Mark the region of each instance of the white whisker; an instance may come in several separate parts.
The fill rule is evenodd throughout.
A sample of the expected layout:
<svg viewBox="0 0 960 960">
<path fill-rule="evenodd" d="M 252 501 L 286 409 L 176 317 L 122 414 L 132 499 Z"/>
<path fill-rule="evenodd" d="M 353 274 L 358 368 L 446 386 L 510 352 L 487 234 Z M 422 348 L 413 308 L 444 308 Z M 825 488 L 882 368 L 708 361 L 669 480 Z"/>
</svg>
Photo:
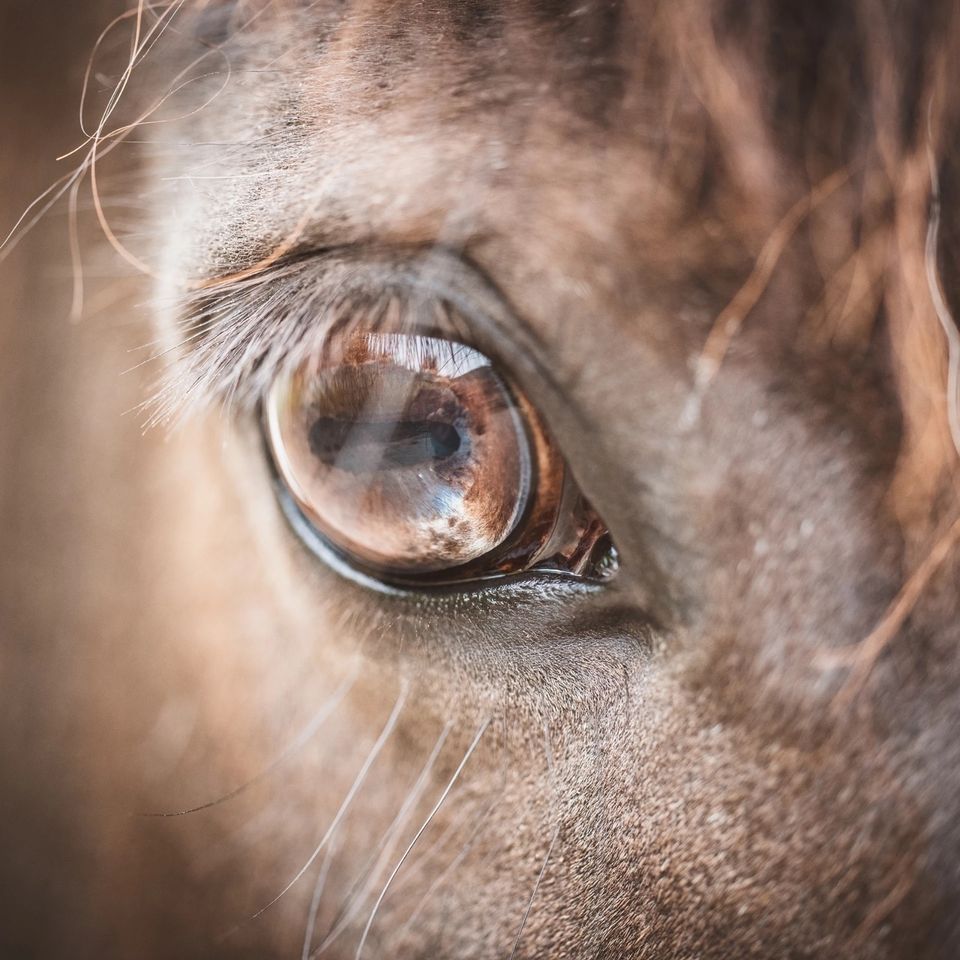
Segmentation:
<svg viewBox="0 0 960 960">
<path fill-rule="evenodd" d="M 395 728 L 400 715 L 405 704 L 409 688 L 408 682 L 404 680 L 397 700 L 385 725 L 369 753 L 329 827 L 305 863 L 281 891 L 272 899 L 248 918 L 222 935 L 221 939 L 226 939 L 246 924 L 255 920 L 275 904 L 305 875 L 336 831 L 379 754 Z"/>
<path fill-rule="evenodd" d="M 486 731 L 490 723 L 489 717 L 481 725 L 457 768 L 441 794 L 438 800 L 397 863 L 380 893 L 368 919 L 355 955 L 355 960 L 360 960 L 366 941 L 378 911 L 394 879 L 403 865 L 407 857 L 429 825 L 449 794 Z"/>
<path fill-rule="evenodd" d="M 321 900 L 337 845 L 335 837 L 327 847 L 316 881 L 311 901 L 301 954 L 301 960 L 309 960 L 314 931 Z"/>
<path fill-rule="evenodd" d="M 217 798 L 191 807 L 176 811 L 142 813 L 141 816 L 152 818 L 173 818 L 195 813 L 221 804 L 233 799 L 266 778 L 290 757 L 301 750 L 319 731 L 343 700 L 355 683 L 360 671 L 359 662 L 347 677 L 337 688 L 331 696 L 313 716 L 307 724 L 271 763 L 249 780 Z"/>
<path fill-rule="evenodd" d="M 313 955 L 320 955 L 334 942 L 347 927 L 363 903 L 383 863 L 394 850 L 396 837 L 409 814 L 421 796 L 437 759 L 453 727 L 453 721 L 448 721 L 444 726 L 439 737 L 408 795 L 394 819 L 384 834 L 377 849 L 362 870 L 348 892 L 345 905 L 330 931 Z"/>
<path fill-rule="evenodd" d="M 559 818 L 555 815 L 557 822 L 532 891 L 526 906 L 510 955 L 510 960 L 514 960 L 516 955 L 535 899 L 550 861 L 560 830 Z M 548 729 L 544 726 L 544 746 L 547 763 L 548 782 L 551 789 L 551 798 L 555 801 L 556 795 L 553 754 L 550 746 Z M 552 802 L 549 806 L 555 806 Z"/>
<path fill-rule="evenodd" d="M 398 932 L 398 940 L 409 929 L 428 903 L 430 899 L 446 878 L 454 871 L 470 852 L 475 844 L 489 816 L 500 800 L 497 795 L 486 807 L 474 826 L 468 838 L 456 855 L 433 880 L 413 911 Z"/>
</svg>

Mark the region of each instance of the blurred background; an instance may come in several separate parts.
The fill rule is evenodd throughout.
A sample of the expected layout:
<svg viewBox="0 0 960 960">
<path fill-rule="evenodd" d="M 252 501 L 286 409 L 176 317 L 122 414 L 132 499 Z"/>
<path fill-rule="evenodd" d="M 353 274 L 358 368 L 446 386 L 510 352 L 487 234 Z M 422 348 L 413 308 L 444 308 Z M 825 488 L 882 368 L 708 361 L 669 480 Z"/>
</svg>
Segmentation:
<svg viewBox="0 0 960 960">
<path fill-rule="evenodd" d="M 157 370 L 142 363 L 155 349 L 150 324 L 151 280 L 136 273 L 107 243 L 94 215 L 89 177 L 76 195 L 76 233 L 68 193 L 26 231 L 42 204 L 16 226 L 33 201 L 82 162 L 82 151 L 58 160 L 84 143 L 79 114 L 85 72 L 102 30 L 130 8 L 121 0 L 92 0 L 71 4 L 0 0 L 0 236 L 14 230 L 0 266 L 0 757 L 0 959 L 133 957 L 164 956 L 209 960 L 212 939 L 262 902 L 262 883 L 278 888 L 261 855 L 280 847 L 272 830 L 294 829 L 287 820 L 262 824 L 254 818 L 278 791 L 292 789 L 290 777 L 205 818 L 144 818 L 143 812 L 175 809 L 221 795 L 262 767 L 259 750 L 275 751 L 298 712 L 314 710 L 271 681 L 275 669 L 288 685 L 304 675 L 288 665 L 317 655 L 311 644 L 288 645 L 289 664 L 256 640 L 283 616 L 257 598 L 262 575 L 241 517 L 242 501 L 223 480 L 223 425 L 196 423 L 177 431 L 145 431 L 142 404 L 155 387 Z M 99 178 L 111 224 L 125 237 L 143 238 L 136 144 L 131 142 L 107 156 Z M 130 18 L 112 33 L 90 76 L 87 116 L 98 116 L 130 55 Z M 254 925 L 249 945 L 231 945 L 231 957 L 264 957 L 265 925 Z M 238 863 L 236 836 L 246 823 L 248 843 Z M 305 905 L 290 897 L 289 908 L 301 924 Z M 237 736 L 237 717 L 249 719 L 249 733 Z M 286 902 L 274 914 L 282 927 Z"/>
<path fill-rule="evenodd" d="M 0 585 L 0 890 L 0 957 L 58 956 L 69 942 L 86 944 L 84 931 L 97 921 L 90 905 L 105 902 L 95 880 L 106 837 L 74 826 L 105 802 L 96 780 L 98 762 L 78 730 L 104 707 L 106 662 L 123 641 L 137 569 L 129 552 L 131 538 L 115 535 L 137 515 L 149 458 L 124 457 L 141 433 L 137 418 L 123 415 L 143 397 L 137 375 L 121 376 L 132 365 L 128 349 L 145 343 L 143 327 L 118 321 L 123 297 L 134 296 L 116 258 L 100 255 L 86 216 L 81 218 L 88 273 L 83 320 L 70 319 L 73 297 L 67 205 L 60 201 L 0 262 Z M 74 159 L 55 159 L 82 141 L 77 110 L 85 68 L 99 32 L 121 6 L 108 0 L 61 3 L 0 0 L 0 235 L 6 236 L 31 202 L 73 167 Z M 154 444 L 149 439 L 140 446 L 145 455 Z"/>
</svg>

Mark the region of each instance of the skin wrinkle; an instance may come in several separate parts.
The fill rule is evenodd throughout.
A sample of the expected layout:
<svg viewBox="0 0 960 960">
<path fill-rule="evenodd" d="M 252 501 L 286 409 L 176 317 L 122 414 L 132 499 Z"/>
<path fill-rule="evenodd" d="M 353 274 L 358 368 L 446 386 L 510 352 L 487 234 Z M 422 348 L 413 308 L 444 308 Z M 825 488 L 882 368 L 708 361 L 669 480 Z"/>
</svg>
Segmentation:
<svg viewBox="0 0 960 960">
<path fill-rule="evenodd" d="M 182 66 L 219 43 L 232 71 L 189 87 L 166 106 L 139 175 L 148 213 L 139 238 L 116 234 L 156 275 L 158 348 L 172 364 L 160 417 L 191 411 L 166 435 L 117 416 L 150 392 L 150 368 L 135 370 L 122 398 L 114 385 L 123 350 L 81 348 L 73 358 L 26 340 L 47 292 L 15 294 L 25 430 L 7 460 L 25 463 L 17 501 L 34 522 L 12 525 L 9 553 L 28 557 L 0 598 L 24 639 L 17 667 L 44 710 L 22 708 L 41 751 L 9 750 L 24 831 L 7 842 L 14 880 L 45 909 L 1 924 L 42 955 L 216 958 L 310 955 L 312 934 L 345 926 L 323 957 L 726 958 L 950 958 L 958 946 L 957 552 L 929 545 L 955 514 L 955 459 L 935 443 L 946 423 L 946 356 L 926 277 L 927 142 L 944 155 L 956 132 L 952 106 L 933 113 L 934 137 L 911 138 L 912 117 L 927 123 L 925 59 L 950 77 L 957 18 L 944 1 L 929 23 L 916 5 L 863 0 L 859 20 L 825 2 L 797 17 L 792 3 L 493 3 L 212 0 L 188 5 L 126 86 L 124 109 L 157 102 Z M 612 530 L 624 561 L 619 578 L 601 590 L 529 580 L 479 592 L 388 595 L 338 577 L 300 543 L 277 508 L 255 416 L 257 398 L 279 370 L 318 347 L 324 325 L 376 322 L 389 310 L 442 319 L 521 382 L 548 422 L 584 490 Z M 688 431 L 677 430 L 709 333 L 775 239 L 782 239 Z M 379 900 L 351 917 L 344 902 L 398 819 L 397 850 Z M 891 610 L 897 615 L 856 699 L 830 710 L 852 675 L 846 662 Z M 172 809 L 249 782 L 230 802 L 164 821 L 128 817 L 129 810 Z M 223 942 L 215 934 L 250 917 L 323 853 L 322 882 L 301 882 Z M 362 669 L 316 736 L 299 738 L 357 659 Z M 838 169 L 850 176 L 816 206 L 807 198 Z M 957 172 L 943 160 L 942 197 L 956 196 Z M 40 466 L 32 431 L 52 440 Z M 776 232 L 798 203 L 789 238 Z M 944 225 L 945 264 L 957 242 Z M 77 840 L 45 848 L 40 834 Z M 70 644 L 33 642 L 55 632 Z"/>
</svg>

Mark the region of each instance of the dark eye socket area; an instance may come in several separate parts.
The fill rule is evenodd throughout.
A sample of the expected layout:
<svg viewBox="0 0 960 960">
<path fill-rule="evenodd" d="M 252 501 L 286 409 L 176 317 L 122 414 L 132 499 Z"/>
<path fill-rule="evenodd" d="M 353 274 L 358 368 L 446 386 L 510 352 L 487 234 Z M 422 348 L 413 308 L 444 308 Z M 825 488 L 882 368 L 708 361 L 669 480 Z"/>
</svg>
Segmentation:
<svg viewBox="0 0 960 960">
<path fill-rule="evenodd" d="M 277 376 L 264 402 L 264 430 L 281 491 L 314 535 L 342 561 L 385 584 L 415 588 L 472 582 L 534 571 L 600 581 L 612 576 L 618 564 L 607 527 L 581 494 L 558 447 L 531 402 L 481 352 L 454 340 L 414 333 L 387 333 L 355 329 L 331 337 L 294 371 Z"/>
</svg>

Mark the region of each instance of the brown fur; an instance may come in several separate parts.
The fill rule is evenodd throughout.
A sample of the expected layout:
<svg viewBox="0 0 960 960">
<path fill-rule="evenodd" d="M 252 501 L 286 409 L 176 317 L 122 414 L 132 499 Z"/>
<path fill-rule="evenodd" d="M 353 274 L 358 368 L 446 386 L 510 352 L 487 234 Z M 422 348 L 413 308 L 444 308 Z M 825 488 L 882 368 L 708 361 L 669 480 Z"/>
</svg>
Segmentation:
<svg viewBox="0 0 960 960">
<path fill-rule="evenodd" d="M 65 264 L 60 222 L 44 220 L 4 264 L 1 577 L 4 811 L 5 956 L 296 957 L 309 927 L 314 949 L 339 930 L 323 957 L 353 957 L 387 878 L 401 864 L 370 925 L 364 957 L 951 958 L 960 950 L 960 791 L 956 456 L 947 391 L 949 352 L 935 285 L 957 300 L 957 11 L 948 3 L 503 2 L 187 3 L 142 65 L 100 136 L 96 208 L 126 260 L 153 275 L 151 321 L 169 360 L 159 414 L 194 413 L 167 434 L 120 415 L 150 396 L 152 370 L 117 376 L 146 339 L 141 280 L 88 281 L 84 323 L 67 325 L 71 291 L 48 283 L 38 264 Z M 276 509 L 254 411 L 264 386 L 344 303 L 369 302 L 401 273 L 419 294 L 463 304 L 467 336 L 518 379 L 549 422 L 585 493 L 609 524 L 624 560 L 619 577 L 601 591 L 541 584 L 424 596 L 378 594 L 338 576 L 302 549 Z M 61 90 L 77 87 L 100 17 L 74 11 L 73 36 L 44 70 L 10 53 L 6 124 L 41 158 L 55 152 L 38 128 L 71 129 Z M 10 221 L 48 179 L 6 154 L 4 208 Z M 56 26 L 20 11 L 2 40 L 13 52 L 34 49 Z M 122 179 L 113 143 L 144 136 L 134 180 Z M 297 740 L 331 695 L 346 688 L 317 734 Z M 145 117 L 182 68 L 197 79 Z M 938 186 L 942 229 L 928 232 Z M 136 816 L 204 807 L 176 818 Z"/>
</svg>

